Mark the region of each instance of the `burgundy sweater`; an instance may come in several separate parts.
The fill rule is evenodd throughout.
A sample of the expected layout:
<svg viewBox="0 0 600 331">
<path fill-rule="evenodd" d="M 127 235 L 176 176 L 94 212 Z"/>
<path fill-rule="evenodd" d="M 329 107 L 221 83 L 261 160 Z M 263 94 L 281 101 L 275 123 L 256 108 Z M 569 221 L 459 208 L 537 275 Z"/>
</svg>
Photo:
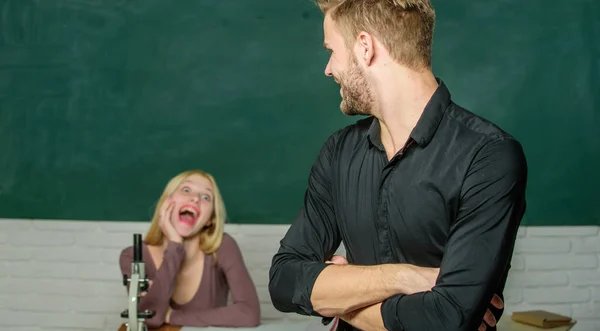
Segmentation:
<svg viewBox="0 0 600 331">
<path fill-rule="evenodd" d="M 175 287 L 175 279 L 185 256 L 185 250 L 181 244 L 169 242 L 164 254 L 163 262 L 158 270 L 154 264 L 147 246 L 143 243 L 142 256 L 145 263 L 145 272 L 148 279 L 154 281 L 145 296 L 141 297 L 138 306 L 139 310 L 149 309 L 156 312 L 155 316 L 151 319 L 146 320 L 146 325 L 150 328 L 158 328 L 165 323 L 166 313 L 170 305 L 172 310 L 169 323 L 173 325 L 203 327 L 207 326 L 226 327 L 250 327 L 257 326 L 260 322 L 260 307 L 256 289 L 244 263 L 239 247 L 232 237 L 225 233 L 220 247 L 217 251 L 217 261 L 216 265 L 212 254 L 205 256 L 203 273 L 199 288 L 194 296 L 187 304 L 179 305 L 171 300 Z M 131 273 L 131 263 L 133 259 L 133 247 L 129 246 L 120 253 L 120 265 L 122 273 L 130 277 Z M 228 293 L 231 290 L 233 304 L 227 305 Z"/>
</svg>

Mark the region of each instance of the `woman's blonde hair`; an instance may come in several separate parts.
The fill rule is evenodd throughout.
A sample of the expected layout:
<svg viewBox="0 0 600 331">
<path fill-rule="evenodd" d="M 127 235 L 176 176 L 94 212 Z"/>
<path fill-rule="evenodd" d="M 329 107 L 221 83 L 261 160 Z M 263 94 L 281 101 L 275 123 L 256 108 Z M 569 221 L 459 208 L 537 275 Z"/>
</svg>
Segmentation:
<svg viewBox="0 0 600 331">
<path fill-rule="evenodd" d="M 214 254 L 221 244 L 223 239 L 224 225 L 226 218 L 226 212 L 225 205 L 215 180 L 213 176 L 201 170 L 191 170 L 180 173 L 169 181 L 157 203 L 151 223 L 150 227 L 143 241 L 148 245 L 160 245 L 163 243 L 164 235 L 159 225 L 160 209 L 166 199 L 175 192 L 184 180 L 193 175 L 199 175 L 209 180 L 213 187 L 213 215 L 204 228 L 200 230 L 199 234 L 200 238 L 200 249 L 206 254 Z"/>
</svg>

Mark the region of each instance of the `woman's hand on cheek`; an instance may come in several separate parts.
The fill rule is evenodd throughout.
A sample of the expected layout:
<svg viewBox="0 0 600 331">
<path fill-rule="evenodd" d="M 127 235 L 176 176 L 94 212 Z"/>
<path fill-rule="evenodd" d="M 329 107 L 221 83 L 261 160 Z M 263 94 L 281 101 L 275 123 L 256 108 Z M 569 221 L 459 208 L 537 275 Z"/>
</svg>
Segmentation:
<svg viewBox="0 0 600 331">
<path fill-rule="evenodd" d="M 161 229 L 163 233 L 167 238 L 169 240 L 173 242 L 181 244 L 183 241 L 182 237 L 178 234 L 172 223 L 171 217 L 174 209 L 175 203 L 171 198 L 167 198 L 161 207 L 159 223 Z"/>
</svg>

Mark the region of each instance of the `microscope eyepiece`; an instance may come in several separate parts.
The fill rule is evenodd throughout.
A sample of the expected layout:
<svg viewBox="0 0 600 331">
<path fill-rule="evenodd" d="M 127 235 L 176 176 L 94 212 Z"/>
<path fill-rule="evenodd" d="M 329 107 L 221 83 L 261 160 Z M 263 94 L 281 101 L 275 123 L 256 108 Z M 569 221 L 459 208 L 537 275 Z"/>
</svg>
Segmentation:
<svg viewBox="0 0 600 331">
<path fill-rule="evenodd" d="M 142 245 L 141 234 L 135 234 L 133 235 L 134 243 L 134 248 L 133 246 L 134 253 L 133 262 L 141 262 L 143 261 L 142 256 Z"/>
</svg>

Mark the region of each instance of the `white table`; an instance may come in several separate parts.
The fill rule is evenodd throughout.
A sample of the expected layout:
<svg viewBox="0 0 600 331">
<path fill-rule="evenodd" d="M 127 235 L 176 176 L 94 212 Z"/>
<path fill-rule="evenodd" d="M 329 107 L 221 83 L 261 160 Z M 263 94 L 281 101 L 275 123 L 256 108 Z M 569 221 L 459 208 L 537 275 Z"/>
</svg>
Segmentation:
<svg viewBox="0 0 600 331">
<path fill-rule="evenodd" d="M 226 328 L 210 327 L 206 328 L 188 327 L 184 327 L 179 331 L 283 331 L 281 330 L 290 331 L 307 331 L 328 330 L 331 325 L 327 326 L 323 326 L 319 321 L 313 321 L 309 322 L 300 322 L 285 324 L 287 323 L 269 324 L 263 324 L 255 328 Z M 503 317 L 498 325 L 498 331 L 539 331 L 544 329 L 539 328 L 526 325 L 512 321 L 509 316 Z M 546 329 L 553 331 L 560 331 L 577 330 L 576 323 L 575 325 Z"/>
<path fill-rule="evenodd" d="M 320 319 L 315 321 L 303 322 L 273 323 L 268 323 L 262 324 L 257 327 L 253 328 L 247 328 L 209 327 L 205 328 L 193 327 L 182 327 L 180 331 L 284 331 L 315 331 L 328 330 L 331 325 L 327 326 L 323 326 L 320 322 Z"/>
<path fill-rule="evenodd" d="M 316 321 L 289 323 L 263 324 L 255 328 L 226 328 L 210 327 L 206 328 L 188 327 L 184 327 L 179 331 L 283 331 L 281 330 L 290 331 L 307 331 L 328 330 L 331 325 L 327 326 L 322 325 L 319 320 L 314 320 Z M 498 331 L 539 331 L 545 329 L 538 328 L 511 321 L 510 316 L 504 316 L 498 325 Z M 576 323 L 575 325 L 548 329 L 546 330 L 559 331 L 577 330 Z"/>
</svg>

